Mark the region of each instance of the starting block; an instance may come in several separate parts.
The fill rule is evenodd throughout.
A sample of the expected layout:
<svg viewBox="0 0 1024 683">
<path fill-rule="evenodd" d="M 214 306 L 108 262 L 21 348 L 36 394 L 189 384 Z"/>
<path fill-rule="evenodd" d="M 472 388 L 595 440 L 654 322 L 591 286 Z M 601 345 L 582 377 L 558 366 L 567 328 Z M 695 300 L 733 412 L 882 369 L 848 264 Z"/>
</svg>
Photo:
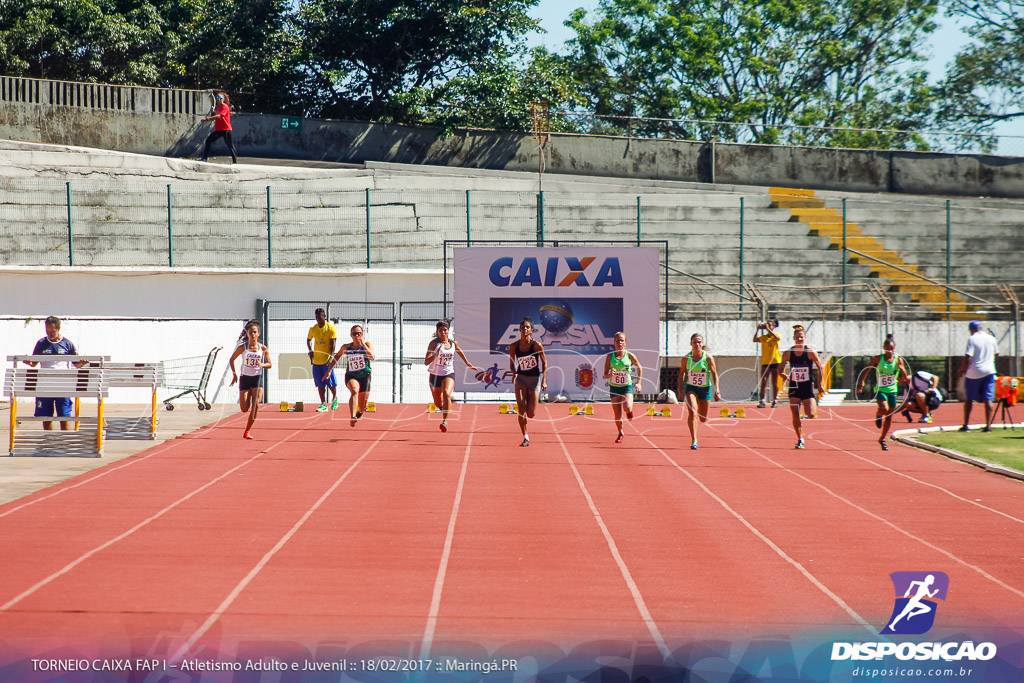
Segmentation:
<svg viewBox="0 0 1024 683">
<path fill-rule="evenodd" d="M 304 412 L 304 402 L 297 402 L 294 404 L 290 404 L 286 401 L 282 401 L 280 404 L 280 412 Z"/>
<path fill-rule="evenodd" d="M 364 412 L 375 413 L 376 411 L 376 406 L 374 402 L 368 402 L 366 407 L 366 411 Z"/>
<path fill-rule="evenodd" d="M 720 410 L 720 416 L 726 418 L 745 418 L 745 410 L 743 407 L 739 407 L 734 410 L 731 408 L 723 406 Z"/>
<path fill-rule="evenodd" d="M 671 409 L 668 405 L 663 407 L 659 410 L 655 405 L 648 405 L 646 414 L 649 416 L 654 417 L 660 416 L 665 417 L 671 417 Z"/>
<path fill-rule="evenodd" d="M 438 408 L 435 404 L 431 403 L 427 405 L 427 410 L 429 413 L 438 412 Z"/>
<path fill-rule="evenodd" d="M 593 405 L 589 404 L 584 405 L 570 404 L 569 411 L 570 415 L 594 415 Z"/>
<path fill-rule="evenodd" d="M 506 403 L 499 404 L 499 414 L 517 414 L 516 407 Z"/>
</svg>

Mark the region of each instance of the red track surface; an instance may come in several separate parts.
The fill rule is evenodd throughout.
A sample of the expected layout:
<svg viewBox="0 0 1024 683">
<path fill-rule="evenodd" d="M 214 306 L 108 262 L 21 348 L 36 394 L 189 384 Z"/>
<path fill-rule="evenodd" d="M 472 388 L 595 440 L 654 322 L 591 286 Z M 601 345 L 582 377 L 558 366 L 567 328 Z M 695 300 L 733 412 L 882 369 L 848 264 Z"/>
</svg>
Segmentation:
<svg viewBox="0 0 1024 683">
<path fill-rule="evenodd" d="M 476 644 L 484 653 L 525 640 L 567 648 L 601 638 L 627 639 L 654 651 L 710 637 L 800 636 L 815 630 L 873 639 L 892 611 L 891 571 L 944 570 L 951 586 L 932 633 L 1024 632 L 1024 484 L 894 443 L 886 454 L 879 450 L 871 405 L 822 410 L 821 420 L 805 421 L 806 450 L 795 450 L 788 410 L 748 410 L 748 419 L 715 419 L 700 428 L 700 451 L 691 452 L 681 407 L 669 418 L 639 417 L 626 427 L 625 443 L 616 446 L 608 405 L 598 405 L 595 417 L 568 417 L 566 406 L 543 406 L 531 427 L 533 446 L 521 449 L 515 416 L 500 415 L 495 405 L 464 406 L 445 435 L 421 406 L 382 406 L 351 429 L 340 414 L 262 412 L 250 441 L 241 440 L 241 415 L 0 508 L 0 642 L 26 657 L 70 649 L 87 656 L 126 654 L 180 657 L 268 642 L 315 651 L 326 644 L 391 640 L 409 644 L 411 656 L 457 642 Z"/>
</svg>

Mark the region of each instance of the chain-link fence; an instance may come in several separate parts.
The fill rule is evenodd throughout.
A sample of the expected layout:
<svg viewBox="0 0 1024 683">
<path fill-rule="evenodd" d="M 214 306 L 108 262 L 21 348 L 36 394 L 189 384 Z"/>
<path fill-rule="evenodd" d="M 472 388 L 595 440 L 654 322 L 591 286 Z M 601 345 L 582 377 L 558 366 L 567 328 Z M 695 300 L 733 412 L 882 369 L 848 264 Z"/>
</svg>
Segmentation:
<svg viewBox="0 0 1024 683">
<path fill-rule="evenodd" d="M 939 286 L 995 280 L 1010 258 L 1024 256 L 1024 206 L 997 200 L 855 199 L 827 195 L 807 198 L 797 207 L 776 194 L 738 194 L 721 191 L 677 191 L 650 194 L 353 189 L 347 180 L 285 181 L 272 185 L 245 183 L 62 181 L 32 178 L 0 178 L 0 264 L 13 265 L 371 268 L 441 268 L 443 255 L 436 247 L 445 241 L 532 240 L 667 240 L 674 253 L 669 267 L 717 283 L 789 283 L 802 277 L 831 284 L 848 284 L 873 279 L 890 288 L 895 300 L 925 300 Z"/>
<path fill-rule="evenodd" d="M 320 402 L 319 393 L 313 382 L 311 364 L 306 341 L 314 324 L 316 308 L 324 308 L 329 322 L 336 328 L 335 352 L 351 341 L 350 328 L 357 324 L 363 327 L 363 341 L 372 343 L 375 358 L 371 363 L 372 398 L 384 402 L 399 401 L 397 315 L 395 303 L 316 301 L 297 301 L 291 302 L 269 301 L 263 304 L 263 338 L 276 361 L 275 368 L 265 374 L 267 401 L 305 402 L 315 408 Z M 344 386 L 344 366 L 340 365 L 336 372 L 338 402 L 346 403 L 350 394 Z"/>
</svg>

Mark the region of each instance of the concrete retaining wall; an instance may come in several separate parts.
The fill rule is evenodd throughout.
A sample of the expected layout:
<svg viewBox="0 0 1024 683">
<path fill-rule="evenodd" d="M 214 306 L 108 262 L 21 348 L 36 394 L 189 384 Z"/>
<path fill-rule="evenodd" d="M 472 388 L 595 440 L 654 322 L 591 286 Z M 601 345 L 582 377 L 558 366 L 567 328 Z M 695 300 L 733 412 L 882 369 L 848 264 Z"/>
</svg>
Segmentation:
<svg viewBox="0 0 1024 683">
<path fill-rule="evenodd" d="M 1024 197 L 1024 158 L 990 156 L 706 143 L 691 141 L 648 140 L 553 134 L 545 151 L 547 172 L 803 188 L 964 196 Z M 175 156 L 197 156 L 212 125 L 198 123 L 204 112 L 192 113 L 207 93 L 50 82 L 11 78 L 38 95 L 2 102 L 0 109 L 0 138 Z M 443 139 L 432 129 L 374 123 L 303 119 L 298 129 L 284 125 L 283 117 L 238 113 L 233 116 L 236 145 L 242 155 L 358 163 L 376 161 L 518 171 L 538 170 L 538 145 L 529 134 L 466 129 Z M 117 102 L 130 102 L 131 106 L 96 106 L 96 97 L 69 99 L 45 94 L 69 87 L 117 93 Z"/>
</svg>

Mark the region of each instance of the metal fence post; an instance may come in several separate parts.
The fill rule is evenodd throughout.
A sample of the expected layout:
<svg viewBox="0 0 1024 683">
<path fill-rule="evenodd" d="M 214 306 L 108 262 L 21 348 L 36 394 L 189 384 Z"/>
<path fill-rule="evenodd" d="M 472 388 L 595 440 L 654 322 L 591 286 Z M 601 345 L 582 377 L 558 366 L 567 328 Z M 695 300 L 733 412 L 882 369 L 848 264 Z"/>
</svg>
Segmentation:
<svg viewBox="0 0 1024 683">
<path fill-rule="evenodd" d="M 173 252 L 173 241 L 172 196 L 171 185 L 167 184 L 167 223 L 168 245 L 168 261 L 169 267 L 174 267 Z"/>
<path fill-rule="evenodd" d="M 266 186 L 267 212 L 267 237 L 268 259 L 268 268 L 272 268 L 272 216 L 271 193 L 271 186 Z"/>
<path fill-rule="evenodd" d="M 842 310 L 845 318 L 847 299 L 847 262 L 848 258 L 847 247 L 847 200 L 844 196 L 842 200 L 842 262 L 841 266 L 842 274 L 842 300 L 843 306 Z"/>
<path fill-rule="evenodd" d="M 946 277 L 945 281 L 947 286 L 945 293 L 947 306 L 946 307 L 947 319 L 949 319 L 951 311 L 950 304 L 951 300 L 949 286 L 951 283 L 951 202 L 948 198 L 946 201 Z"/>
<path fill-rule="evenodd" d="M 470 198 L 470 190 L 465 190 L 466 200 L 466 237 L 467 247 L 471 247 L 471 213 L 470 209 L 471 205 Z"/>
<path fill-rule="evenodd" d="M 541 190 L 537 195 L 537 247 L 544 247 L 544 194 Z"/>
<path fill-rule="evenodd" d="M 392 332 L 392 403 L 395 403 L 397 399 L 397 390 L 398 376 L 400 371 L 398 354 L 396 353 L 397 349 L 397 329 L 396 310 L 395 303 L 391 302 L 391 308 L 392 318 L 391 322 Z"/>
<path fill-rule="evenodd" d="M 367 269 L 371 268 L 371 229 L 370 188 L 365 188 L 365 220 L 366 242 L 366 265 Z"/>
<path fill-rule="evenodd" d="M 641 217 L 642 213 L 641 208 L 641 196 L 638 195 L 636 199 L 636 208 L 637 206 L 636 215 L 637 241 L 638 248 L 641 244 L 641 238 L 642 222 Z"/>
<path fill-rule="evenodd" d="M 73 249 L 73 235 L 72 212 L 71 185 L 69 181 L 66 184 L 66 196 L 67 218 L 68 250 L 69 265 L 74 266 Z"/>
<path fill-rule="evenodd" d="M 739 319 L 743 320 L 743 298 L 742 294 L 744 278 L 744 207 L 744 197 L 740 197 L 739 200 L 739 290 Z"/>
</svg>

